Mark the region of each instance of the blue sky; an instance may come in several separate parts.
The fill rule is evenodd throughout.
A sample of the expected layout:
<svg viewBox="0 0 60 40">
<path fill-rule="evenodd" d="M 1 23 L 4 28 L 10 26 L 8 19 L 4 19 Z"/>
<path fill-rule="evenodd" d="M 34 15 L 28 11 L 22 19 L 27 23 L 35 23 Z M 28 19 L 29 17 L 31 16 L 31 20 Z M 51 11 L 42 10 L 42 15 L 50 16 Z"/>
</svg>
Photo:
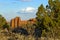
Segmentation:
<svg viewBox="0 0 60 40">
<path fill-rule="evenodd" d="M 22 20 L 28 20 L 28 19 L 36 17 L 36 15 L 35 15 L 38 8 L 42 3 L 45 7 L 48 3 L 48 0 L 0 0 L 0 14 L 3 15 L 6 19 L 7 20 L 12 20 L 10 19 L 17 17 L 15 16 L 19 16 Z"/>
</svg>

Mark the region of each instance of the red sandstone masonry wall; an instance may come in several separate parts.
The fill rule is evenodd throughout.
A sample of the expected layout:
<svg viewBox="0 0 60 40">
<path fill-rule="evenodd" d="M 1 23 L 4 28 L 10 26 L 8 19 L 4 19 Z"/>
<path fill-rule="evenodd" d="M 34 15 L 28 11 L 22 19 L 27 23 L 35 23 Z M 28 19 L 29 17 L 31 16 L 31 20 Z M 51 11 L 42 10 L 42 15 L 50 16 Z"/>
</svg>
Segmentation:
<svg viewBox="0 0 60 40">
<path fill-rule="evenodd" d="M 19 27 L 20 27 L 29 23 L 34 24 L 36 21 L 34 18 L 29 20 L 24 20 L 24 21 L 19 18 L 19 17 L 15 17 L 17 18 L 12 19 L 10 23 L 10 24 L 12 28 Z"/>
</svg>

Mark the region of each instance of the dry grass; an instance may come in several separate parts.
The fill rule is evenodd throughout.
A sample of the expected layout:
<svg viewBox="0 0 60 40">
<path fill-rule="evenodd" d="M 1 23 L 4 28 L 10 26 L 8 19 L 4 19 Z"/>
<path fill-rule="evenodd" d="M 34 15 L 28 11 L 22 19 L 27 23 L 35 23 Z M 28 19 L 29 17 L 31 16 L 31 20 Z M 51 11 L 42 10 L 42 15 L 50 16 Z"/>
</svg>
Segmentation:
<svg viewBox="0 0 60 40">
<path fill-rule="evenodd" d="M 11 32 L 5 31 L 0 31 L 0 40 L 35 40 L 35 38 L 31 35 L 25 36 L 20 34 L 16 34 Z M 53 38 L 51 38 L 41 37 L 41 39 L 39 37 L 38 40 L 54 40 Z M 58 39 L 54 39 L 56 40 L 58 40 Z"/>
</svg>

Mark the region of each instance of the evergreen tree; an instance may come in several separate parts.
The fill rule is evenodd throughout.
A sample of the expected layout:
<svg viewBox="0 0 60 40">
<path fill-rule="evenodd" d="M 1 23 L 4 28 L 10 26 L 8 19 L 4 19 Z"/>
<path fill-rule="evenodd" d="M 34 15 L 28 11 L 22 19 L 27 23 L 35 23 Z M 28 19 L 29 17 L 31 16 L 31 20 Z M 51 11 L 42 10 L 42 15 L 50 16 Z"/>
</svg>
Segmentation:
<svg viewBox="0 0 60 40">
<path fill-rule="evenodd" d="M 60 0 L 49 0 L 49 4 L 51 11 L 50 15 L 51 13 L 51 18 L 53 22 L 52 26 L 53 24 L 53 26 L 52 30 L 54 34 L 55 37 L 59 35 L 60 35 L 59 33 L 60 25 Z M 52 4 L 54 5 L 51 5 Z M 56 36 L 56 34 L 57 34 L 57 35 Z"/>
<path fill-rule="evenodd" d="M 0 28 L 6 23 L 6 19 L 1 15 L 0 16 Z"/>
<path fill-rule="evenodd" d="M 36 13 L 37 17 L 36 16 L 37 22 L 37 27 L 39 27 L 43 30 L 45 30 L 45 32 L 49 32 L 53 34 L 50 34 L 54 37 L 58 36 L 59 34 L 60 35 L 59 31 L 60 27 L 60 0 L 49 0 L 48 4 L 49 3 L 50 4 L 46 6 L 46 7 L 45 9 L 43 5 L 42 5 L 38 8 L 38 12 Z M 57 33 L 58 35 L 56 35 Z"/>
</svg>

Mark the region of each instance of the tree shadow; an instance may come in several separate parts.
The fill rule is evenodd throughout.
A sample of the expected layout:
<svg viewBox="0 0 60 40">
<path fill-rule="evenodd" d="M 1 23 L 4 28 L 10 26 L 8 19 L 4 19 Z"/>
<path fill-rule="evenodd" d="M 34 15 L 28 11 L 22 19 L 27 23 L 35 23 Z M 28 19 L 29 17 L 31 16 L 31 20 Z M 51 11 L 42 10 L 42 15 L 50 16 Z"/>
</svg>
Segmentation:
<svg viewBox="0 0 60 40">
<path fill-rule="evenodd" d="M 18 27 L 16 28 L 15 28 L 11 31 L 14 33 L 21 33 L 21 35 L 25 35 L 28 36 L 29 34 L 27 30 L 23 28 Z"/>
<path fill-rule="evenodd" d="M 36 39 L 34 40 L 38 40 L 38 38 L 41 38 L 42 34 L 42 29 L 40 27 L 36 27 L 33 34 Z"/>
</svg>

